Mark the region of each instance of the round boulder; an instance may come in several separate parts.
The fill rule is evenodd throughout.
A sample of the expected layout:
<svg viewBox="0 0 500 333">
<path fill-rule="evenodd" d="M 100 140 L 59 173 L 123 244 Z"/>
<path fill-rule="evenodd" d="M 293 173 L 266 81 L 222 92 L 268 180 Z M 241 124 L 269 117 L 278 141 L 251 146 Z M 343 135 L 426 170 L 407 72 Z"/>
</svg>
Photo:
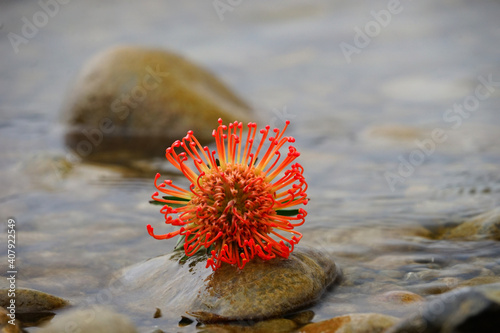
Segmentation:
<svg viewBox="0 0 500 333">
<path fill-rule="evenodd" d="M 318 300 L 328 286 L 332 284 L 339 276 L 335 263 L 326 255 L 316 250 L 297 247 L 288 259 L 276 258 L 266 261 L 256 258 L 251 261 L 241 270 L 234 266 L 224 264 L 215 272 L 206 268 L 206 255 L 179 260 L 179 253 L 158 257 L 132 266 L 123 270 L 114 284 L 127 291 L 127 299 L 116 301 L 134 305 L 132 311 L 145 310 L 150 312 L 159 307 L 165 315 L 179 318 L 187 314 L 204 323 L 223 322 L 237 320 L 261 320 L 286 314 L 313 303 Z"/>
<path fill-rule="evenodd" d="M 81 71 L 68 95 L 63 110 L 63 119 L 67 127 L 65 138 L 66 143 L 80 158 L 91 160 L 110 161 L 135 157 L 163 156 L 165 150 L 172 142 L 185 136 L 188 130 L 193 130 L 200 141 L 205 142 L 212 140 L 212 131 L 217 125 L 217 119 L 220 117 L 228 121 L 238 120 L 244 122 L 252 120 L 252 115 L 247 104 L 212 74 L 205 69 L 176 54 L 167 51 L 133 46 L 117 46 L 104 51 L 90 60 Z"/>
</svg>

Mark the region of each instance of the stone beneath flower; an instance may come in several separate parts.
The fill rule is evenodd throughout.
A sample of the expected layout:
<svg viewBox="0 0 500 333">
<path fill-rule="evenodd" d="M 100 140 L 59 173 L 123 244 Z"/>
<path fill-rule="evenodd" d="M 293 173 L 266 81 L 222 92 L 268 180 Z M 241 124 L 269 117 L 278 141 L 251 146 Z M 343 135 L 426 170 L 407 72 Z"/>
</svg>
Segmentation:
<svg viewBox="0 0 500 333">
<path fill-rule="evenodd" d="M 176 141 L 166 151 L 166 158 L 178 169 L 182 172 L 191 183 L 189 190 L 178 187 L 169 179 L 158 185 L 159 173 L 155 179 L 155 186 L 159 192 L 154 193 L 152 199 L 165 204 L 161 210 L 165 215 L 165 223 L 181 227 L 177 230 L 163 235 L 155 235 L 152 227 L 148 225 L 149 234 L 157 239 L 168 239 L 179 235 L 184 236 L 184 251 L 189 257 L 203 248 L 207 249 L 211 255 L 206 264 L 216 270 L 225 262 L 242 268 L 256 256 L 266 261 L 277 256 L 287 258 L 303 235 L 293 229 L 303 224 L 307 214 L 304 209 L 295 207 L 307 204 L 307 184 L 303 175 L 303 168 L 299 163 L 291 163 L 300 155 L 293 146 L 289 146 L 287 154 L 282 157 L 280 150 L 285 144 L 295 142 L 294 138 L 284 135 L 289 124 L 288 120 L 283 130 L 275 129 L 271 131 L 269 125 L 260 131 L 261 139 L 258 146 L 255 141 L 258 126 L 254 123 L 249 123 L 245 141 L 243 137 L 243 126 L 241 122 L 235 122 L 224 126 L 219 118 L 219 126 L 213 133 L 216 145 L 216 151 L 212 151 L 207 147 L 202 147 L 191 130 L 181 141 Z M 179 154 L 176 149 L 183 150 Z"/>
<path fill-rule="evenodd" d="M 225 265 L 211 275 L 198 293 L 188 312 L 201 322 L 213 322 L 243 320 L 262 320 L 266 318 L 279 316 L 315 303 L 323 293 L 325 289 L 340 277 L 340 272 L 329 256 L 315 249 L 299 247 L 288 259 L 276 258 L 270 261 L 264 261 L 257 259 L 248 264 L 244 270 L 239 272 L 231 266 Z"/>
<path fill-rule="evenodd" d="M 242 271 L 235 266 L 224 265 L 214 272 L 206 269 L 204 256 L 199 254 L 183 259 L 183 253 L 176 252 L 147 260 L 125 268 L 114 276 L 115 280 L 110 284 L 116 291 L 112 302 L 139 316 L 151 317 L 157 307 L 162 310 L 162 320 L 174 323 L 178 323 L 182 316 L 187 316 L 200 322 L 223 322 L 239 320 L 246 320 L 258 321 L 290 314 L 311 304 L 320 299 L 327 287 L 340 280 L 340 270 L 329 255 L 314 249 L 297 246 L 287 259 L 279 257 L 270 260 L 252 259 Z"/>
</svg>

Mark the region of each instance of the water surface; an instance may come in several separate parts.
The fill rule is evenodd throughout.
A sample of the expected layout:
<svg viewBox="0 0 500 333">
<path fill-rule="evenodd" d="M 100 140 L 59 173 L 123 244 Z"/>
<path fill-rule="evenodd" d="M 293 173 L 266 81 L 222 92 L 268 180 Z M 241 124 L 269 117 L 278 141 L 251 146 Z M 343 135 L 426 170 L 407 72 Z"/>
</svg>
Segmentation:
<svg viewBox="0 0 500 333">
<path fill-rule="evenodd" d="M 41 9 L 36 1 L 14 1 L 1 3 L 0 94 L 0 210 L 3 221 L 15 217 L 18 230 L 18 286 L 38 289 L 67 299 L 77 307 L 86 304 L 113 304 L 113 293 L 103 293 L 116 271 L 128 265 L 172 251 L 176 240 L 156 241 L 147 235 L 146 224 L 160 225 L 163 218 L 156 207 L 148 204 L 157 170 L 168 168 L 163 160 L 135 161 L 115 166 L 80 163 L 62 143 L 62 129 L 58 121 L 67 88 L 85 61 L 94 53 L 115 44 L 123 43 L 162 47 L 180 53 L 213 71 L 250 103 L 264 121 L 280 127 L 286 117 L 292 121 L 289 134 L 294 135 L 309 186 L 308 221 L 300 228 L 304 234 L 303 243 L 322 248 L 333 255 L 354 284 L 344 284 L 329 292 L 313 309 L 316 321 L 351 312 L 380 311 L 368 298 L 385 290 L 407 289 L 427 297 L 440 278 L 468 279 L 476 276 L 500 274 L 498 258 L 500 246 L 494 241 L 457 242 L 434 239 L 440 229 L 498 206 L 500 199 L 500 114 L 500 47 L 499 1 L 471 1 L 401 1 L 401 10 L 362 47 L 348 59 L 341 50 L 342 42 L 355 46 L 356 31 L 376 22 L 370 11 L 387 10 L 387 2 L 311 1 L 245 2 L 224 14 L 222 22 L 210 1 L 189 2 L 150 1 L 146 4 L 91 1 L 73 1 L 60 7 L 58 13 L 16 52 L 8 38 L 10 32 L 22 35 L 23 17 L 30 19 Z M 158 324 L 163 329 L 194 330 L 194 324 L 181 329 L 175 320 L 157 320 L 124 310 L 145 333 Z M 379 267 L 390 254 L 421 262 L 389 268 Z M 475 100 L 479 102 L 462 114 L 452 109 Z M 438 129 L 441 142 L 435 142 L 432 133 Z M 488 97 L 478 100 L 477 86 Z M 171 174 L 173 181 L 183 182 L 179 174 Z M 481 87 L 483 80 L 493 81 L 493 85 Z"/>
</svg>

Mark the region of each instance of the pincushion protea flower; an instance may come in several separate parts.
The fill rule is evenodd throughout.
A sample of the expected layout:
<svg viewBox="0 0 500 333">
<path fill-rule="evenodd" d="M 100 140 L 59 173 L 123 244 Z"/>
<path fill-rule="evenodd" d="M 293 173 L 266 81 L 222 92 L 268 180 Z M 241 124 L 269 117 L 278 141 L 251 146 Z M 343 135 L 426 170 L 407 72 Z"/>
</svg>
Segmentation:
<svg viewBox="0 0 500 333">
<path fill-rule="evenodd" d="M 215 270 L 224 262 L 243 268 L 247 262 L 256 256 L 266 260 L 279 256 L 287 258 L 302 236 L 294 227 L 302 225 L 307 214 L 304 209 L 289 209 L 296 206 L 307 204 L 307 184 L 303 176 L 303 168 L 299 163 L 291 164 L 300 154 L 293 146 L 289 146 L 287 155 L 282 159 L 279 149 L 288 142 L 293 143 L 295 138 L 284 136 L 289 120 L 282 130 L 274 129 L 269 139 L 267 150 L 263 149 L 271 127 L 260 130 L 262 137 L 254 155 L 252 151 L 257 130 L 256 123 L 249 123 L 246 140 L 243 140 L 243 124 L 235 122 L 225 126 L 219 118 L 219 126 L 213 133 L 216 145 L 216 151 L 210 151 L 208 147 L 202 147 L 191 130 L 184 138 L 173 143 L 166 151 L 166 157 L 191 183 L 189 190 L 178 187 L 169 179 L 158 185 L 159 173 L 155 178 L 155 186 L 159 192 L 155 192 L 151 198 L 164 205 L 160 212 L 165 213 L 165 223 L 180 227 L 180 229 L 163 235 L 155 235 L 151 226 L 147 226 L 149 234 L 157 239 L 168 239 L 181 234 L 184 238 L 184 252 L 189 257 L 205 247 L 211 255 L 207 262 L 207 266 Z M 258 158 L 259 154 L 265 150 L 263 156 Z M 177 154 L 176 149 L 184 150 Z M 160 192 L 167 195 L 160 197 Z"/>
</svg>

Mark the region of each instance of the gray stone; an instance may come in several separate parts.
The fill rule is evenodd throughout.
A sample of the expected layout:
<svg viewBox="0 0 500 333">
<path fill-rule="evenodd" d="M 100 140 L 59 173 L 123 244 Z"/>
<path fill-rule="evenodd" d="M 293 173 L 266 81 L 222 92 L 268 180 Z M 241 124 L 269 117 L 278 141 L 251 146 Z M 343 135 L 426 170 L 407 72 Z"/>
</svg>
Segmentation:
<svg viewBox="0 0 500 333">
<path fill-rule="evenodd" d="M 86 309 L 77 309 L 61 315 L 57 315 L 51 322 L 37 332 L 46 333 L 86 332 L 99 333 L 136 333 L 137 331 L 132 322 L 125 316 L 117 313 L 110 309 L 101 306 L 98 306 Z"/>
</svg>

